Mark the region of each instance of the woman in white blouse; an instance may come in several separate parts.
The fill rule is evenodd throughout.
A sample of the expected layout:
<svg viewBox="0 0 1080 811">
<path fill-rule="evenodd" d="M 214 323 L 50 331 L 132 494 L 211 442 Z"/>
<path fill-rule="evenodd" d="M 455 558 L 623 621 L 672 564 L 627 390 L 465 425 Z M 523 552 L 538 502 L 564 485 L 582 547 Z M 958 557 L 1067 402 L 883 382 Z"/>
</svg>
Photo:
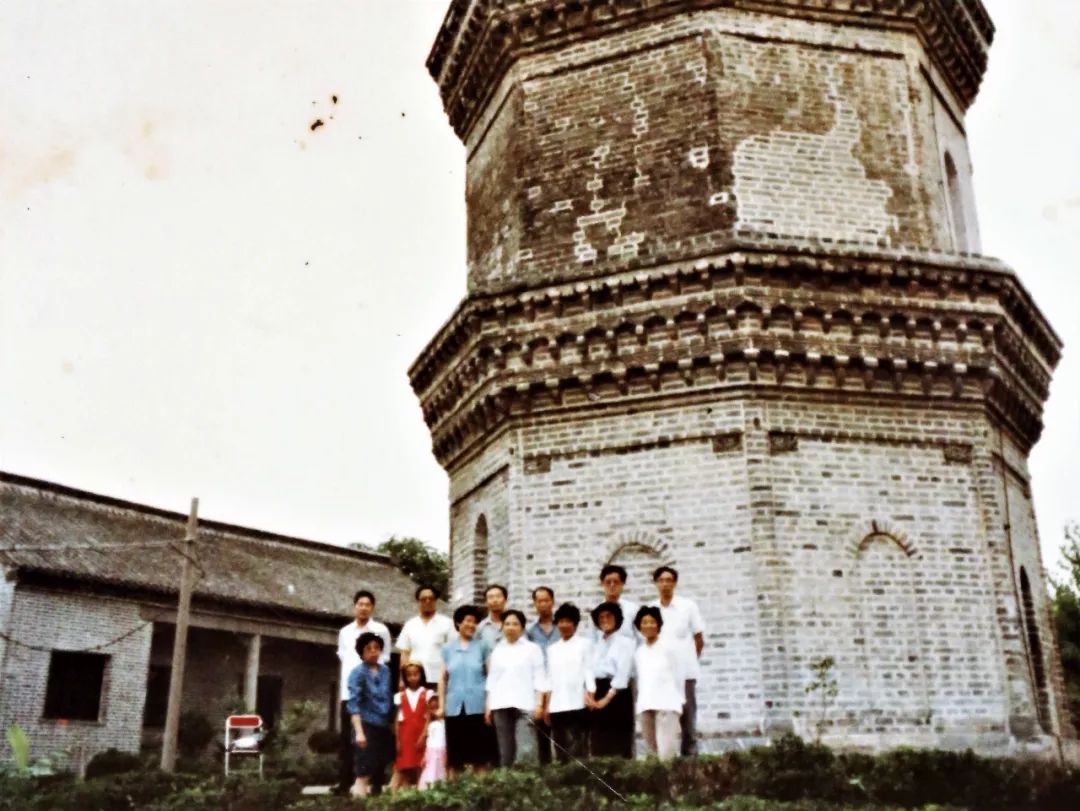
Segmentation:
<svg viewBox="0 0 1080 811">
<path fill-rule="evenodd" d="M 657 606 L 643 606 L 633 621 L 643 640 L 634 655 L 634 671 L 637 685 L 636 712 L 646 746 L 650 754 L 658 754 L 663 760 L 679 755 L 681 738 L 680 717 L 685 699 L 685 692 L 678 652 L 673 646 L 659 637 L 664 618 Z"/>
<path fill-rule="evenodd" d="M 536 761 L 536 739 L 531 730 L 530 720 L 542 720 L 544 711 L 544 695 L 548 689 L 543 654 L 538 645 L 523 637 L 526 619 L 521 611 L 511 609 L 503 614 L 503 639 L 495 647 L 489 659 L 486 692 L 485 720 L 495 728 L 499 754 L 499 765 L 504 767 L 519 763 Z"/>
<path fill-rule="evenodd" d="M 634 732 L 634 705 L 629 684 L 633 663 L 634 641 L 618 632 L 624 620 L 619 603 L 605 602 L 594 608 L 591 617 L 600 634 L 593 645 L 589 666 L 596 685 L 595 701 L 590 708 L 590 749 L 592 757 L 609 756 L 633 758 Z"/>
<path fill-rule="evenodd" d="M 593 707 L 596 687 L 591 668 L 591 644 L 589 640 L 576 634 L 581 616 L 577 606 L 567 603 L 560 606 L 553 617 L 560 638 L 546 648 L 550 690 L 545 718 L 551 729 L 556 756 L 561 763 L 566 763 L 570 757 L 580 758 L 588 755 L 588 719 L 586 707 Z"/>
</svg>

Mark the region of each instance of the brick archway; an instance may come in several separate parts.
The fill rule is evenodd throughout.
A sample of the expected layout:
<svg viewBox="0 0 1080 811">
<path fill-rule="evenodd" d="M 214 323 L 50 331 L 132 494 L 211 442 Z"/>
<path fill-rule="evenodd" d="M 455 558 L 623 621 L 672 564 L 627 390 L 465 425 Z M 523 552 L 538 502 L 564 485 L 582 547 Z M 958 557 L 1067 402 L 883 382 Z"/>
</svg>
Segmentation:
<svg viewBox="0 0 1080 811">
<path fill-rule="evenodd" d="M 626 538 L 610 553 L 606 562 L 622 566 L 627 570 L 628 578 L 624 593 L 627 597 L 638 602 L 652 601 L 656 595 L 652 580 L 652 573 L 659 565 L 676 565 L 665 543 L 652 544 L 648 539 L 638 537 Z"/>
</svg>

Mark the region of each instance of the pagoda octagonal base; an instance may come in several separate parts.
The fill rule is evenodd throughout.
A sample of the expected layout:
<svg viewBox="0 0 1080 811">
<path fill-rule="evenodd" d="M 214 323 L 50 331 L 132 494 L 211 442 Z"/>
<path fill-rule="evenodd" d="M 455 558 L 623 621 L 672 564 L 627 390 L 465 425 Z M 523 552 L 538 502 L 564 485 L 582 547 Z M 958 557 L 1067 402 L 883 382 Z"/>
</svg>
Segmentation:
<svg viewBox="0 0 1080 811">
<path fill-rule="evenodd" d="M 589 608 L 600 600 L 596 576 L 603 564 L 617 562 L 629 570 L 628 593 L 641 600 L 654 598 L 650 572 L 662 563 L 680 571 L 679 592 L 698 601 L 708 630 L 698 691 L 700 727 L 705 736 L 758 736 L 793 730 L 814 736 L 820 700 L 806 693 L 812 663 L 831 656 L 840 693 L 824 721 L 856 746 L 943 745 L 1002 751 L 1009 748 L 1013 725 L 1034 739 L 1041 734 L 1019 647 L 1008 647 L 1003 624 L 1018 619 L 1015 585 L 1022 571 L 1041 572 L 1029 491 L 1014 467 L 1022 457 L 981 409 L 916 407 L 852 391 L 843 405 L 810 393 L 798 397 L 737 387 L 720 395 L 693 399 L 659 396 L 639 405 L 594 414 L 591 409 L 517 420 L 451 477 L 454 602 L 469 598 L 489 581 L 507 584 L 513 606 L 527 608 L 532 587 L 550 584 L 558 599 Z M 1004 529 L 1004 514 L 1012 515 L 1012 531 Z"/>
</svg>

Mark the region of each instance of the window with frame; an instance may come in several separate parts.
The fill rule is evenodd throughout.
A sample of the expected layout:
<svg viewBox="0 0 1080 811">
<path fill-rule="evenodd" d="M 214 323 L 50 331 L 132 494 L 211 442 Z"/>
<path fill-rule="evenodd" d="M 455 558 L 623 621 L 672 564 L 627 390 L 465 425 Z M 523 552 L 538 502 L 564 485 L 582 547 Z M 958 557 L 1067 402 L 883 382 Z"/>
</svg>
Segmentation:
<svg viewBox="0 0 1080 811">
<path fill-rule="evenodd" d="M 51 652 L 43 717 L 49 719 L 81 720 L 100 721 L 102 710 L 102 698 L 108 664 L 111 657 L 106 654 L 55 650 Z"/>
</svg>

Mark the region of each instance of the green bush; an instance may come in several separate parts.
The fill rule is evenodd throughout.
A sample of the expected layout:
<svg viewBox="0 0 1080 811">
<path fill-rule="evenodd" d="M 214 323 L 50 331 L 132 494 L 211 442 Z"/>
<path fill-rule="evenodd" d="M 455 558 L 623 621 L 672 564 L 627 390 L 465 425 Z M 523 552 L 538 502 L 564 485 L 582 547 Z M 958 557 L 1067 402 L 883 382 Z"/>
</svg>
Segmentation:
<svg viewBox="0 0 1080 811">
<path fill-rule="evenodd" d="M 190 786 L 179 792 L 146 806 L 146 811 L 217 811 L 222 808 L 231 811 L 265 811 L 288 808 L 300 798 L 300 785 L 292 780 L 261 780 L 253 776 L 240 778 L 231 778 L 226 781 L 215 780 Z"/>
<path fill-rule="evenodd" d="M 180 752 L 187 757 L 196 757 L 200 755 L 215 735 L 215 728 L 205 716 L 199 713 L 189 711 L 181 714 L 179 721 L 177 742 Z"/>
<path fill-rule="evenodd" d="M 44 787 L 35 794 L 32 803 L 16 806 L 22 811 L 127 811 L 149 807 L 160 798 L 172 796 L 199 782 L 197 777 L 177 774 L 171 775 L 156 770 L 115 775 L 107 780 L 101 779 L 57 784 Z"/>
<path fill-rule="evenodd" d="M 335 731 L 330 729 L 320 729 L 310 734 L 307 740 L 308 748 L 313 752 L 319 754 L 333 754 L 337 752 L 340 746 L 339 734 Z"/>
<path fill-rule="evenodd" d="M 316 756 L 306 755 L 299 758 L 267 763 L 266 772 L 268 776 L 285 779 L 291 779 L 303 785 L 326 785 L 338 783 L 339 762 L 337 756 L 323 755 Z"/>
<path fill-rule="evenodd" d="M 14 769 L 9 770 L 0 770 L 0 811 L 13 811 L 31 808 L 36 790 L 35 782 L 25 774 L 19 773 Z"/>
<path fill-rule="evenodd" d="M 764 798 L 788 801 L 812 798 L 834 801 L 854 800 L 849 782 L 832 750 L 820 744 L 808 744 L 796 736 L 788 735 L 777 740 L 772 746 L 758 749 L 748 756 L 739 755 L 733 756 L 739 764 L 733 784 L 737 792 Z"/>
<path fill-rule="evenodd" d="M 465 778 L 454 783 L 448 783 L 423 791 L 405 791 L 368 800 L 363 807 L 375 811 L 501 811 L 508 808 L 517 811 L 552 811 L 556 809 L 575 809 L 579 811 L 597 811 L 628 808 L 626 804 L 611 795 L 598 791 L 592 786 L 554 784 L 538 772 L 501 770 L 480 778 Z M 628 807 L 654 807 L 635 804 Z"/>
<path fill-rule="evenodd" d="M 86 768 L 85 777 L 89 779 L 137 771 L 143 768 L 142 760 L 138 755 L 111 748 L 93 755 Z"/>
<path fill-rule="evenodd" d="M 1080 808 L 1080 771 L 1041 760 L 999 759 L 982 758 L 970 752 L 899 749 L 877 756 L 844 754 L 837 757 L 837 762 L 848 783 L 859 791 L 858 798 L 884 804 L 912 807 L 936 803 L 950 803 L 956 806 L 975 809 L 1043 809 L 1050 811 Z"/>
<path fill-rule="evenodd" d="M 345 811 L 350 808 L 377 811 L 613 811 L 620 808 L 630 811 L 863 811 L 904 808 L 986 811 L 1075 811 L 1080 808 L 1080 770 L 1045 761 L 980 758 L 970 753 L 900 750 L 878 756 L 834 752 L 794 738 L 784 738 L 767 748 L 669 762 L 598 759 L 587 764 L 498 771 L 443 784 L 425 792 L 407 791 L 358 803 L 345 797 L 301 798 L 300 785 L 331 782 L 334 759 L 306 757 L 280 764 L 267 763 L 267 780 L 248 775 L 222 780 L 219 775 L 166 774 L 145 770 L 77 783 L 68 778 L 46 785 L 27 775 L 0 772 L 0 811 L 113 811 L 143 809 L 150 811 L 257 811 L 288 808 L 297 811 Z"/>
</svg>

